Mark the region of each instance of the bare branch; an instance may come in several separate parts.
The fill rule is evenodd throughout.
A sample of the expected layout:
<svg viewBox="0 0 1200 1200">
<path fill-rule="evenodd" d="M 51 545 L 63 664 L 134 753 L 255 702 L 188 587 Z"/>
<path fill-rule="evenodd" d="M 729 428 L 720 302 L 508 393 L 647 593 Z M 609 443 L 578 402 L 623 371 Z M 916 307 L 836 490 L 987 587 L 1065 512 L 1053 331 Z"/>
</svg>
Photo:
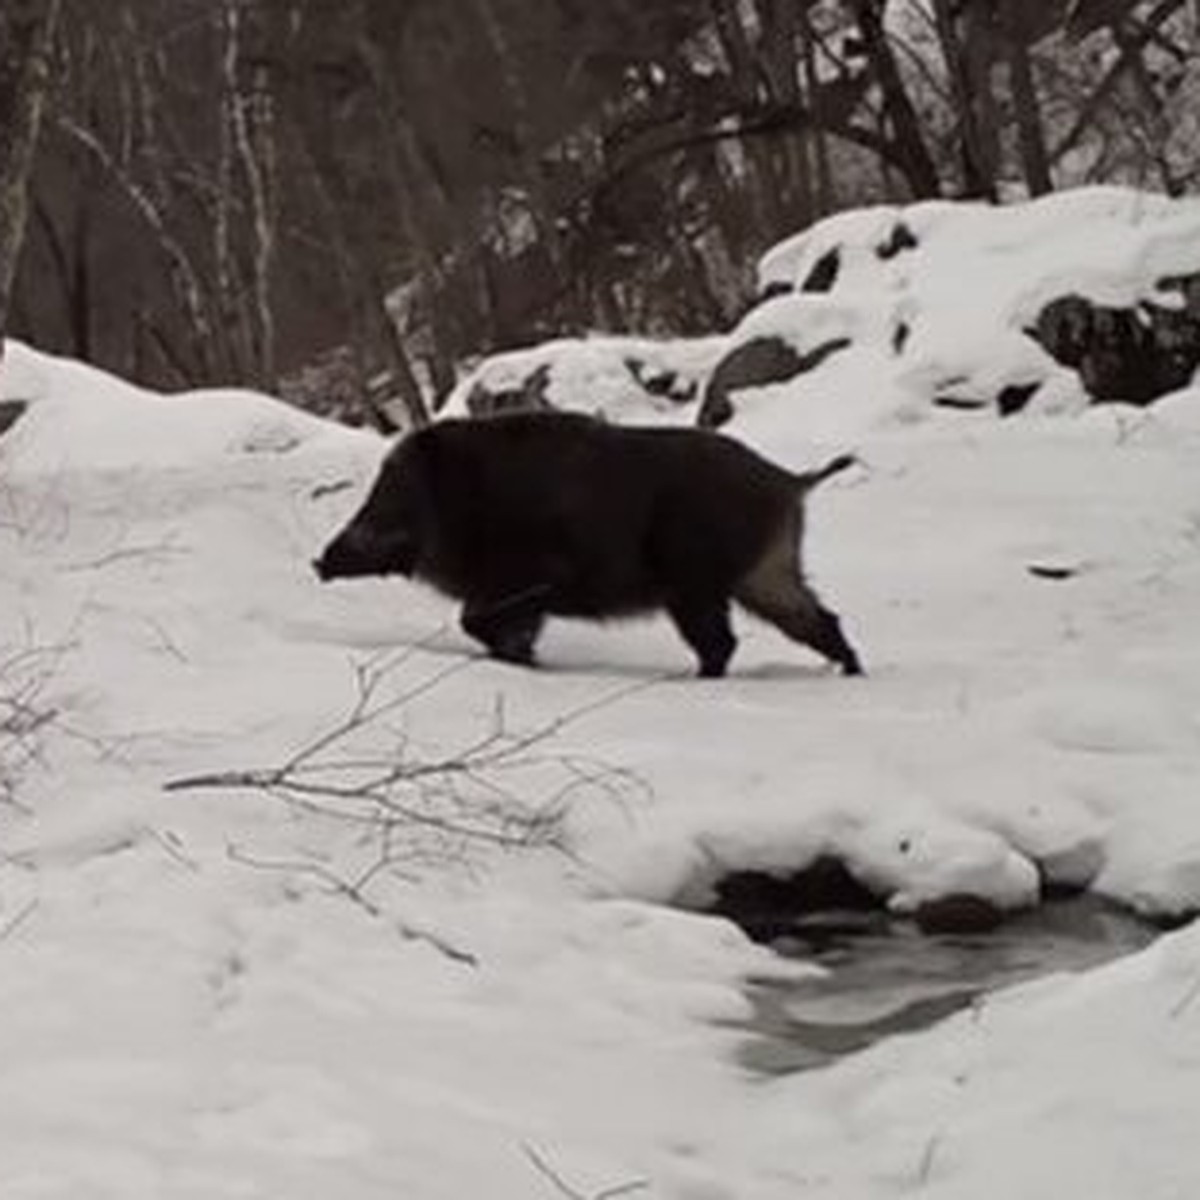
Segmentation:
<svg viewBox="0 0 1200 1200">
<path fill-rule="evenodd" d="M 186 249 L 171 233 L 157 203 L 149 193 L 114 156 L 108 148 L 94 133 L 67 116 L 58 116 L 57 127 L 85 149 L 118 185 L 149 228 L 153 231 L 166 258 L 179 296 L 185 307 L 194 335 L 192 340 L 198 354 L 204 354 L 203 347 L 212 343 L 214 332 L 209 321 L 200 278 Z"/>
<path fill-rule="evenodd" d="M 649 1188 L 649 1180 L 641 1179 L 621 1184 L 590 1194 L 581 1191 L 567 1183 L 567 1182 L 530 1143 L 522 1143 L 521 1148 L 526 1158 L 543 1177 L 548 1180 L 559 1194 L 571 1200 L 612 1200 Z"/>
<path fill-rule="evenodd" d="M 39 901 L 35 898 L 29 901 L 10 919 L 0 928 L 0 942 L 6 941 L 18 931 L 32 916 L 38 906 Z"/>
<path fill-rule="evenodd" d="M 257 869 L 311 877 L 328 886 L 335 894 L 350 900 L 374 918 L 387 919 L 383 910 L 366 896 L 364 889 L 373 874 L 390 863 L 383 856 L 367 874 L 354 881 L 346 880 L 325 866 L 310 860 L 273 860 L 250 855 L 231 844 L 225 849 L 231 861 Z M 393 922 L 404 939 L 425 942 L 450 960 L 472 967 L 479 966 L 479 957 L 447 942 L 437 935 L 402 922 Z"/>
<path fill-rule="evenodd" d="M 320 879 L 337 893 L 380 915 L 377 900 L 367 892 L 384 879 L 410 879 L 420 866 L 454 860 L 466 864 L 477 850 L 502 851 L 543 848 L 567 854 L 562 827 L 571 808 L 588 796 L 619 803 L 633 791 L 650 792 L 633 772 L 610 770 L 603 763 L 544 750 L 567 726 L 659 681 L 657 677 L 608 692 L 528 731 L 515 733 L 508 728 L 502 697 L 497 699 L 490 725 L 465 743 L 436 755 L 419 754 L 405 731 L 392 729 L 387 722 L 455 673 L 479 662 L 464 659 L 397 688 L 394 673 L 416 650 L 412 646 L 398 656 L 353 664 L 354 692 L 349 712 L 277 765 L 210 772 L 166 781 L 163 790 L 174 793 L 205 789 L 257 793 L 297 814 L 335 823 L 352 833 L 358 859 L 365 846 L 369 857 L 350 869 L 304 860 L 276 866 Z"/>
<path fill-rule="evenodd" d="M 1152 40 L 1155 30 L 1182 6 L 1183 0 L 1161 0 L 1129 38 L 1123 40 L 1116 58 L 1084 104 L 1071 127 L 1053 148 L 1050 155 L 1052 161 L 1057 162 L 1075 147 L 1095 122 L 1097 115 L 1111 99 L 1124 74 L 1138 61 L 1148 42 Z"/>
</svg>

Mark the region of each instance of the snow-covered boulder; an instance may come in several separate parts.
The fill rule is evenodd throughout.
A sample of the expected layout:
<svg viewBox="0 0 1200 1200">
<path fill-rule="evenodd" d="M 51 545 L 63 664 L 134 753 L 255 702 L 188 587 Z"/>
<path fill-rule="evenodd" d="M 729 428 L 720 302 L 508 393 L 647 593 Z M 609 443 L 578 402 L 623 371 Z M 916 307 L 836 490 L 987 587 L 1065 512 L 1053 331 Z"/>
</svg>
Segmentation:
<svg viewBox="0 0 1200 1200">
<path fill-rule="evenodd" d="M 873 358 L 878 390 L 892 394 L 883 412 L 910 416 L 930 406 L 990 409 L 1004 415 L 1024 409 L 1075 410 L 1091 399 L 1145 403 L 1187 384 L 1200 361 L 1200 200 L 1174 199 L 1118 187 L 1092 187 L 1000 207 L 977 203 L 924 202 L 906 207 L 880 206 L 836 215 L 771 249 L 760 262 L 758 276 L 763 311 L 776 313 L 777 337 L 794 340 L 814 336 L 789 325 L 780 305 L 803 299 L 806 307 L 795 309 L 796 325 L 842 323 L 847 307 L 860 311 L 860 328 L 843 355 Z M 751 378 L 747 387 L 788 383 L 788 404 L 821 404 L 833 378 L 819 371 L 800 378 L 791 369 L 769 379 Z M 731 347 L 716 369 L 705 400 L 733 414 L 727 388 L 718 388 L 725 366 L 761 335 L 757 310 L 730 337 Z"/>
<path fill-rule="evenodd" d="M 487 357 L 460 381 L 437 414 L 442 417 L 481 416 L 514 409 L 551 408 L 585 412 L 622 423 L 692 421 L 702 385 L 725 347 L 721 336 L 693 339 L 656 340 L 645 338 L 596 336 L 562 339 Z"/>
</svg>

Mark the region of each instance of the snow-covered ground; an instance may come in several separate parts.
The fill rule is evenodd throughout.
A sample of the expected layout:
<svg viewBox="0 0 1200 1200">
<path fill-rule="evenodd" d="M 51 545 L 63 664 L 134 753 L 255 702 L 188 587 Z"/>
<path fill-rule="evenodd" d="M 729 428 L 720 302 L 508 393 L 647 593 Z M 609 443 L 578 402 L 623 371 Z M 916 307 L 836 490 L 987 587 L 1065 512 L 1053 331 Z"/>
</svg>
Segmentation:
<svg viewBox="0 0 1200 1200">
<path fill-rule="evenodd" d="M 856 351 L 814 372 L 806 387 L 827 389 L 812 410 L 763 395 L 729 429 L 796 466 L 852 443 L 866 464 L 813 497 L 808 555 L 813 578 L 863 650 L 869 677 L 847 680 L 748 617 L 729 679 L 688 679 L 692 659 L 663 619 L 611 626 L 551 624 L 536 674 L 479 659 L 444 600 L 401 581 L 318 585 L 308 562 L 359 500 L 385 444 L 242 392 L 153 397 L 93 370 L 9 344 L 0 395 L 30 400 L 28 412 L 0 441 L 0 696 L 17 696 L 0 765 L 12 786 L 0 822 L 0 1198 L 473 1198 L 635 1194 L 672 1200 L 792 1200 L 796 1197 L 1192 1197 L 1200 1186 L 1192 1133 L 1200 1114 L 1200 932 L 1190 927 L 1111 967 L 1009 991 L 927 1033 L 895 1039 L 826 1071 L 767 1081 L 739 1066 L 748 977 L 794 972 L 725 923 L 693 913 L 727 869 L 797 866 L 834 852 L 897 910 L 963 891 L 1012 907 L 1036 903 L 1041 880 L 1089 886 L 1150 913 L 1184 914 L 1200 903 L 1200 387 L 1142 409 L 993 416 L 860 405 L 830 424 Z M 349 739 L 348 759 L 402 749 L 418 766 L 486 747 L 479 771 L 413 790 L 418 812 L 478 821 L 496 804 L 561 813 L 560 844 L 511 849 L 407 823 L 387 847 L 372 830 L 238 786 L 164 791 L 170 780 L 284 764 L 348 716 L 367 679 L 376 705 L 409 696 Z"/>
</svg>

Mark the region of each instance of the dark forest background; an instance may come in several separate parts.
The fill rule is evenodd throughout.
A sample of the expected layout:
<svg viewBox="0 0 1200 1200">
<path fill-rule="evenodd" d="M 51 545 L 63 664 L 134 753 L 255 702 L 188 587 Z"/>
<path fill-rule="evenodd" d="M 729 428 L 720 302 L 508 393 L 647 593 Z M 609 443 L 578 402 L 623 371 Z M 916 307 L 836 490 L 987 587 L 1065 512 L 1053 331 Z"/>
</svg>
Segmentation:
<svg viewBox="0 0 1200 1200">
<path fill-rule="evenodd" d="M 0 264 L 19 261 L 7 314 L 8 332 L 156 387 L 249 383 L 361 421 L 420 412 L 451 386 L 459 365 L 491 350 L 592 329 L 683 334 L 728 326 L 752 297 L 754 258 L 776 240 L 846 206 L 937 197 L 1015 198 L 1088 182 L 1116 181 L 1182 194 L 1200 180 L 1200 0 L 104 0 L 4 0 L 0 16 Z M 12 152 L 33 96 L 43 100 L 37 156 Z M 4 238 L 16 223 L 26 235 L 20 260 Z M 4 202 L 25 184 L 23 216 Z"/>
</svg>

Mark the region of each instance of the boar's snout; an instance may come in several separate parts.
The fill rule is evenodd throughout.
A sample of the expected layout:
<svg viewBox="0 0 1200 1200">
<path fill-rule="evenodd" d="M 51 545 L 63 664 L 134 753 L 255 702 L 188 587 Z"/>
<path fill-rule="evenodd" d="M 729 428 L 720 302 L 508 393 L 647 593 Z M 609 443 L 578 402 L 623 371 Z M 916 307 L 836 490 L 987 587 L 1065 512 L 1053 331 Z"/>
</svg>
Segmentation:
<svg viewBox="0 0 1200 1200">
<path fill-rule="evenodd" d="M 368 542 L 353 525 L 344 530 L 329 543 L 313 564 L 317 576 L 321 581 L 371 574 L 376 569 L 372 565 L 373 556 Z"/>
<path fill-rule="evenodd" d="M 319 579 L 323 581 L 374 575 L 400 574 L 411 575 L 416 558 L 415 547 L 408 538 L 396 534 L 385 536 L 365 532 L 353 523 L 333 539 L 312 565 Z"/>
</svg>

